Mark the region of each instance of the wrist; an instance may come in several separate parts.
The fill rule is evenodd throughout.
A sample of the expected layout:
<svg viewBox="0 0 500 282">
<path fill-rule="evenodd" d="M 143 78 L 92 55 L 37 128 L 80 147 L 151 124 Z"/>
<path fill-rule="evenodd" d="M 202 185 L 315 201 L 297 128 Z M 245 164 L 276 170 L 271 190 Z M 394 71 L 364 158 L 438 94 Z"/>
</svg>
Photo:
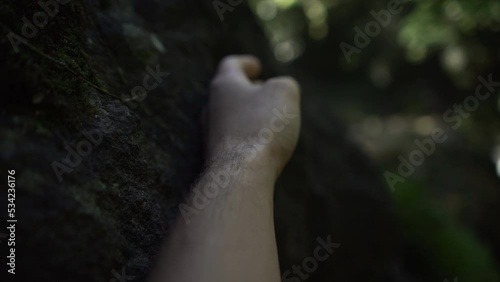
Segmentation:
<svg viewBox="0 0 500 282">
<path fill-rule="evenodd" d="M 270 182 L 273 186 L 279 174 L 278 168 L 278 164 L 266 146 L 251 145 L 245 142 L 241 142 L 226 140 L 208 152 L 207 157 L 207 168 L 212 169 L 220 169 L 225 167 L 225 171 L 230 171 L 243 177 L 248 178 L 260 179 L 266 182 Z"/>
</svg>

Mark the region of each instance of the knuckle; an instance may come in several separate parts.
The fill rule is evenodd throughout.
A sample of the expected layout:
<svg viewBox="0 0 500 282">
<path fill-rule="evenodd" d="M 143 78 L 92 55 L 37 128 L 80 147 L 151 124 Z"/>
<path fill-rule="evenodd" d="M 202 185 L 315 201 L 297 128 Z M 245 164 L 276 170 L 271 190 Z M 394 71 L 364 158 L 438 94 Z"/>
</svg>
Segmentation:
<svg viewBox="0 0 500 282">
<path fill-rule="evenodd" d="M 212 80 L 210 83 L 210 89 L 218 89 L 222 87 L 227 84 L 227 83 L 229 79 L 227 76 L 228 75 L 219 75 L 212 79 Z"/>
<path fill-rule="evenodd" d="M 231 65 L 235 63 L 238 59 L 239 58 L 235 55 L 228 55 L 223 58 L 220 63 L 220 66 Z"/>
<path fill-rule="evenodd" d="M 279 77 L 270 79 L 266 84 L 270 86 L 268 87 L 282 89 L 287 93 L 291 94 L 295 96 L 299 96 L 300 94 L 300 86 L 297 81 L 293 78 L 291 77 L 286 76 L 282 77 Z"/>
</svg>

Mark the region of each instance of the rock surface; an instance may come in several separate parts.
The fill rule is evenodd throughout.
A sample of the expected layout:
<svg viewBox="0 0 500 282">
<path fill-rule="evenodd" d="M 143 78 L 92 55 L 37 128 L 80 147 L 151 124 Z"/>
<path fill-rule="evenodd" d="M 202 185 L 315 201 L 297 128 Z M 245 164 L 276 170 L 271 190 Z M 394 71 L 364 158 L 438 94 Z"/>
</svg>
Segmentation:
<svg viewBox="0 0 500 282">
<path fill-rule="evenodd" d="M 244 3 L 238 6 L 221 22 L 210 1 L 180 0 L 152 1 L 110 0 L 70 1 L 63 5 L 34 36 L 19 44 L 19 53 L 15 52 L 7 36 L 11 31 L 22 37 L 23 15 L 32 23 L 34 14 L 44 10 L 34 2 L 6 0 L 0 9 L 2 26 L 0 79 L 4 88 L 4 101 L 1 106 L 0 163 L 2 170 L 15 169 L 17 178 L 18 258 L 19 276 L 43 281 L 145 281 L 161 244 L 177 214 L 177 207 L 202 170 L 203 158 L 200 112 L 207 99 L 207 87 L 220 57 L 233 53 L 253 53 L 263 60 L 266 77 L 287 72 L 274 61 L 267 45 L 266 38 Z M 398 240 L 399 236 L 387 190 L 379 173 L 356 147 L 347 140 L 342 126 L 305 84 L 303 88 L 304 121 L 300 144 L 294 157 L 278 182 L 276 198 L 276 227 L 282 273 L 312 255 L 318 236 L 342 244 L 310 277 L 308 281 L 403 281 L 396 270 Z M 144 77 L 156 68 L 169 74 L 160 76 L 157 87 L 144 85 Z M 63 161 L 72 149 L 85 154 L 72 159 L 74 167 Z M 88 132 L 93 132 L 94 143 L 86 143 Z M 53 168 L 57 161 L 60 170 L 61 182 Z M 154 88 L 144 95 L 140 87 Z M 92 144 L 89 154 L 84 144 Z"/>
</svg>

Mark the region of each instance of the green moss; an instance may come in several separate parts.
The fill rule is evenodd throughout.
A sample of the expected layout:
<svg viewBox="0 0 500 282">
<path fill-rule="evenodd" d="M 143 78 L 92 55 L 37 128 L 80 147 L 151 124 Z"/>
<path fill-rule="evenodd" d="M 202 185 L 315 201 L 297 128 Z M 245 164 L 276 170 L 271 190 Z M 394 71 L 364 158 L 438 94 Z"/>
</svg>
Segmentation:
<svg viewBox="0 0 500 282">
<path fill-rule="evenodd" d="M 12 49 L 7 64 L 18 70 L 18 81 L 29 82 L 26 86 L 42 100 L 50 100 L 50 103 L 59 108 L 57 114 L 53 118 L 59 119 L 62 114 L 69 120 L 78 120 L 80 115 L 91 116 L 97 114 L 98 110 L 92 102 L 93 96 L 87 94 L 97 92 L 101 95 L 106 95 L 93 87 L 88 82 L 101 88 L 106 89 L 104 82 L 93 69 L 91 60 L 86 49 L 85 27 L 83 25 L 86 21 L 84 14 L 84 8 L 81 3 L 74 1 L 69 5 L 62 6 L 58 14 L 49 19 L 49 24 L 39 30 L 37 35 L 27 41 L 41 52 L 63 64 L 79 75 L 75 75 L 62 66 L 44 57 L 26 46 L 20 46 L 20 52 L 16 54 Z M 32 15 L 31 11 L 36 11 L 40 10 L 35 2 L 28 4 L 21 14 L 12 7 L 20 8 L 17 2 L 9 2 L 0 8 L 0 15 L 5 19 L 12 19 L 13 26 L 9 28 L 21 31 L 21 19 L 23 15 Z"/>
</svg>

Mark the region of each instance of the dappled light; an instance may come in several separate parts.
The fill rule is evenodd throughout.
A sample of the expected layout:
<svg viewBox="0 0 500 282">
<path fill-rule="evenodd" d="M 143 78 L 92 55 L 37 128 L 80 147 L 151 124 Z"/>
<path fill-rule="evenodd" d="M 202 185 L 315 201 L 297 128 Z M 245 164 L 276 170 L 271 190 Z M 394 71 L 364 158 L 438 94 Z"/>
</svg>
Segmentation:
<svg viewBox="0 0 500 282">
<path fill-rule="evenodd" d="M 315 0 L 279 1 L 267 0 L 253 0 L 251 5 L 266 33 L 277 60 L 292 68 L 297 75 L 302 75 L 302 84 L 311 86 L 348 125 L 348 137 L 355 142 L 384 169 L 386 182 L 394 192 L 393 196 L 408 218 L 419 213 L 410 202 L 425 205 L 438 202 L 443 204 L 434 208 L 436 212 L 443 212 L 452 220 L 459 221 L 487 203 L 475 199 L 499 194 L 496 182 L 500 177 L 500 125 L 498 118 L 500 111 L 499 67 L 500 53 L 500 2 L 496 0 L 475 1 L 471 0 L 367 1 Z M 482 274 L 470 263 L 455 261 L 438 248 L 448 248 L 443 241 L 431 256 L 442 257 L 434 261 L 466 281 L 480 281 L 496 275 L 493 267 L 484 267 Z M 446 241 L 465 240 L 457 249 L 491 266 L 495 260 L 483 249 L 471 250 L 466 247 L 465 241 L 480 245 L 480 237 L 457 231 L 446 236 Z M 479 167 L 488 167 L 495 173 L 486 175 Z M 407 234 L 423 241 L 424 235 Z M 452 226 L 443 219 L 442 226 Z M 430 228 L 424 224 L 418 228 Z"/>
</svg>

